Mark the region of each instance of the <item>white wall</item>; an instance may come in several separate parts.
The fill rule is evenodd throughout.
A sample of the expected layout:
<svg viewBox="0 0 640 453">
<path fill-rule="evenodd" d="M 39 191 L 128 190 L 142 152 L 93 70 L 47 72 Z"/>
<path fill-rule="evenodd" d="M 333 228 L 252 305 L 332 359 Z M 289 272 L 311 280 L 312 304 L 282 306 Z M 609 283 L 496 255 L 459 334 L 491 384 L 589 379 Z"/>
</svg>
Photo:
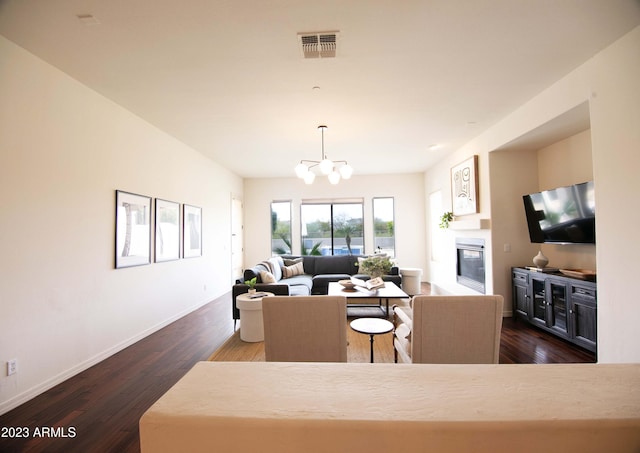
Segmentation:
<svg viewBox="0 0 640 453">
<path fill-rule="evenodd" d="M 637 256 L 640 252 L 640 247 L 636 239 L 640 218 L 640 211 L 635 190 L 640 160 L 640 26 L 597 56 L 587 67 L 590 83 L 593 160 L 597 213 L 596 226 L 597 242 L 598 296 L 598 356 L 600 362 L 640 362 L 640 343 L 637 336 L 640 311 L 637 295 Z"/>
<path fill-rule="evenodd" d="M 587 130 L 581 133 L 574 135 L 538 151 L 538 179 L 539 183 L 538 190 L 545 190 L 593 180 L 593 173 L 591 135 L 591 130 Z M 589 244 L 568 244 L 564 245 L 550 244 L 543 244 L 538 246 L 549 260 L 549 266 L 560 268 L 586 269 L 597 270 L 596 253 L 596 246 Z"/>
<path fill-rule="evenodd" d="M 242 180 L 191 149 L 20 48 L 0 36 L 0 188 L 2 225 L 0 271 L 0 413 L 4 412 L 226 292 L 230 289 L 230 192 L 242 193 Z M 203 257 L 114 270 L 115 189 L 201 206 L 203 210 Z M 18 359 L 18 374 L 5 376 L 5 361 Z"/>
<path fill-rule="evenodd" d="M 639 247 L 634 239 L 640 220 L 640 210 L 636 209 L 637 201 L 633 186 L 640 161 L 640 108 L 640 60 L 638 50 L 640 46 L 640 26 L 628 34 L 518 109 L 459 150 L 453 160 L 425 173 L 425 187 L 428 194 L 438 185 L 447 194 L 448 184 L 442 174 L 456 161 L 473 154 L 480 154 L 482 163 L 486 154 L 565 113 L 585 102 L 589 102 L 594 178 L 596 189 L 597 222 L 596 226 L 597 242 L 596 250 L 598 277 L 598 361 L 603 362 L 640 362 L 640 344 L 637 340 L 637 320 L 640 316 L 640 308 L 635 297 L 636 257 Z M 481 174 L 480 185 L 481 194 L 491 190 L 489 182 Z M 492 215 L 483 209 L 483 214 Z M 503 268 L 493 271 L 504 272 Z"/>
<path fill-rule="evenodd" d="M 491 218 L 490 199 L 490 192 L 488 186 L 489 176 L 488 153 L 479 148 L 473 147 L 465 148 L 449 156 L 425 173 L 425 187 L 427 203 L 427 212 L 431 211 L 428 195 L 440 190 L 442 197 L 442 212 L 452 211 L 450 169 L 473 155 L 478 155 L 479 213 L 456 217 L 454 220 L 464 222 L 472 220 L 487 219 Z M 455 239 L 464 237 L 483 239 L 485 243 L 485 250 L 491 250 L 492 244 L 491 233 L 490 229 L 465 229 L 459 230 L 453 225 L 447 230 L 436 230 L 434 238 L 431 231 L 427 231 L 427 246 L 429 250 L 433 241 L 438 241 L 444 249 L 441 259 L 436 261 L 430 260 L 426 274 L 426 280 L 431 283 L 436 292 L 460 294 L 477 294 L 477 292 L 456 282 L 456 256 Z M 493 293 L 493 276 L 492 253 L 485 253 L 485 291 L 488 295 Z M 429 260 L 432 253 L 428 253 Z"/>
<path fill-rule="evenodd" d="M 328 183 L 325 178 L 319 178 L 311 185 L 307 185 L 299 178 L 246 179 L 244 185 L 245 237 L 245 267 L 251 266 L 271 256 L 270 233 L 270 202 L 277 200 L 291 200 L 293 205 L 292 212 L 294 252 L 299 253 L 300 235 L 300 204 L 302 200 L 313 199 L 331 199 L 364 198 L 365 244 L 366 253 L 373 253 L 373 220 L 372 197 L 394 197 L 395 207 L 396 257 L 401 267 L 426 268 L 426 253 L 424 236 L 425 226 L 425 205 L 422 173 L 391 175 L 363 176 L 354 175 L 351 179 L 342 181 L 334 186 Z"/>
<path fill-rule="evenodd" d="M 538 164 L 537 151 L 501 151 L 489 153 L 490 168 L 490 183 L 492 211 L 492 235 L 495 239 L 492 250 L 494 267 L 494 282 L 495 292 L 504 296 L 505 300 L 504 312 L 508 315 L 512 315 L 511 272 L 511 267 L 529 265 L 540 246 L 530 243 L 522 198 L 525 194 L 539 191 L 538 178 Z"/>
</svg>

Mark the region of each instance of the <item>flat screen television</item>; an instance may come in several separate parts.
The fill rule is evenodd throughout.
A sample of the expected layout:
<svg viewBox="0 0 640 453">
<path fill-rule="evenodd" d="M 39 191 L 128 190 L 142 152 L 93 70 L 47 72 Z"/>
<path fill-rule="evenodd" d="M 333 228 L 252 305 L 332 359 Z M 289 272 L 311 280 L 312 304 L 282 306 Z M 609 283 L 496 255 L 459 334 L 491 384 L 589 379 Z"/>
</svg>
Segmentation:
<svg viewBox="0 0 640 453">
<path fill-rule="evenodd" d="M 594 186 L 593 181 L 587 182 L 526 195 L 523 198 L 531 243 L 551 243 L 568 244 L 572 243 L 595 244 L 596 240 L 595 229 L 595 209 Z"/>
</svg>

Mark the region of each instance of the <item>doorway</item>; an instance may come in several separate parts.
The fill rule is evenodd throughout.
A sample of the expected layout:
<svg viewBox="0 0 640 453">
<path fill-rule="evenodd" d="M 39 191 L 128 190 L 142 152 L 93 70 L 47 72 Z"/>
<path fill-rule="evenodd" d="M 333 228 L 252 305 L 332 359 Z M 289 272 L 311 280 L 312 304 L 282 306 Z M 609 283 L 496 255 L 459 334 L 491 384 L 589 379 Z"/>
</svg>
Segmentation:
<svg viewBox="0 0 640 453">
<path fill-rule="evenodd" d="M 243 278 L 243 203 L 241 199 L 234 196 L 232 196 L 231 203 L 231 244 L 232 278 L 232 285 L 237 280 Z"/>
</svg>

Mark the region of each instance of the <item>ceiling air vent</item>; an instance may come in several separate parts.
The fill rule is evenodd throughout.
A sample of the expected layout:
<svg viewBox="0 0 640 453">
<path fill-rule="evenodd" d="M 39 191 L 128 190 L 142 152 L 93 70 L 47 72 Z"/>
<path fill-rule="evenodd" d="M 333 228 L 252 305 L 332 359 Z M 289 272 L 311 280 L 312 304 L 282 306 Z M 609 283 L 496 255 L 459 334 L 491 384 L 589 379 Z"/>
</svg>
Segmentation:
<svg viewBox="0 0 640 453">
<path fill-rule="evenodd" d="M 336 56 L 336 45 L 338 32 L 311 32 L 307 33 L 299 33 L 298 37 L 301 47 L 302 53 L 304 58 L 332 58 Z"/>
</svg>

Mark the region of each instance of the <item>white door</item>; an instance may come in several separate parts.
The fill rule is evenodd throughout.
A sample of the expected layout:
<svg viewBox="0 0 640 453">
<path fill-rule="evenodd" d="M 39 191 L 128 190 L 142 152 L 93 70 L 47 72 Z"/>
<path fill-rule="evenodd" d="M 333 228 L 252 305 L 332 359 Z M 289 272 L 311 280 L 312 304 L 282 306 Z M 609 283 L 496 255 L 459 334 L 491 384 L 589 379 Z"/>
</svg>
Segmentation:
<svg viewBox="0 0 640 453">
<path fill-rule="evenodd" d="M 232 283 L 235 283 L 236 279 L 241 279 L 243 276 L 243 207 L 242 200 L 232 196 L 231 205 L 231 232 L 232 236 L 231 241 L 232 277 Z"/>
</svg>

